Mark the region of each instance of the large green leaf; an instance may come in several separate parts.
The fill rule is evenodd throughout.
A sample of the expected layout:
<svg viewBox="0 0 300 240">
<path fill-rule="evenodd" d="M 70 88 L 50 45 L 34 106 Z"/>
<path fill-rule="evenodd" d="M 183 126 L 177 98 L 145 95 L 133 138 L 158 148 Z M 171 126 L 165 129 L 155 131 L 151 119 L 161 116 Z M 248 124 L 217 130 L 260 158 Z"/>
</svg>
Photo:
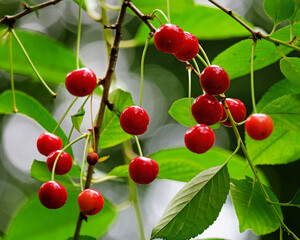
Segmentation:
<svg viewBox="0 0 300 240">
<path fill-rule="evenodd" d="M 298 144 L 300 140 L 299 128 L 300 106 L 300 94 L 294 95 L 285 95 L 272 101 L 260 111 L 271 116 L 274 123 L 274 129 L 271 135 L 267 139 L 260 141 L 256 141 L 252 139 L 246 134 L 246 142 L 248 151 L 251 158 L 255 164 L 286 164 L 298 160 L 300 157 L 300 145 Z"/>
<path fill-rule="evenodd" d="M 256 235 L 263 235 L 274 231 L 279 228 L 280 224 L 277 219 L 270 206 L 265 199 L 263 194 L 257 183 L 253 184 L 253 180 L 248 178 L 244 180 L 240 180 L 232 179 L 230 189 L 232 199 L 234 206 L 239 221 L 239 225 L 240 233 L 250 228 Z M 278 203 L 278 200 L 272 191 L 266 186 L 264 186 L 271 200 Z M 281 218 L 283 218 L 282 212 L 280 206 L 274 206 Z"/>
<path fill-rule="evenodd" d="M 64 83 L 67 73 L 75 69 L 76 67 L 76 58 L 73 52 L 58 42 L 53 40 L 46 36 L 36 32 L 33 32 L 17 29 L 15 31 L 28 53 L 28 54 L 36 68 L 47 83 L 57 84 Z M 38 79 L 21 49 L 15 39 L 13 37 L 13 63 L 14 73 L 17 74 L 29 76 L 36 80 Z M 4 45 L 5 46 L 0 45 L 0 62 L 0 70 L 9 71 L 10 69 L 9 55 L 8 44 Z"/>
<path fill-rule="evenodd" d="M 294 25 L 292 24 L 296 23 L 300 21 L 300 6 L 299 2 L 298 5 L 295 1 L 294 13 L 293 14 L 289 19 L 291 24 Z"/>
<path fill-rule="evenodd" d="M 289 81 L 290 81 L 296 86 L 299 88 L 300 88 L 300 58 L 292 57 L 294 58 L 282 58 L 280 61 L 280 67 L 281 71 Z"/>
<path fill-rule="evenodd" d="M 273 20 L 275 24 L 277 24 L 289 18 L 294 12 L 294 4 L 293 0 L 265 0 L 264 3 L 264 9 L 268 16 Z"/>
<path fill-rule="evenodd" d="M 120 125 L 119 118 L 116 113 L 106 109 L 103 120 L 99 144 L 99 148 L 106 148 L 114 146 L 123 142 L 131 138 L 132 136 L 124 132 Z M 121 113 L 126 107 L 134 105 L 134 103 L 132 99 L 131 94 L 120 89 L 118 89 L 109 94 L 109 101 L 114 104 L 114 111 Z"/>
<path fill-rule="evenodd" d="M 231 80 L 242 76 L 250 73 L 250 61 L 252 45 L 252 40 L 247 39 L 239 42 L 231 46 L 221 53 L 213 60 L 213 64 L 218 65 L 222 67 L 226 70 L 229 75 Z M 274 44 L 263 39 L 258 41 L 256 46 L 254 60 L 254 70 L 258 70 L 263 68 L 279 60 L 281 57 Z M 289 41 L 290 35 L 290 26 L 281 29 L 273 34 L 273 38 L 279 39 L 283 41 Z M 279 48 L 285 55 L 293 51 L 293 49 L 287 47 L 279 46 Z M 294 35 L 300 35 L 300 23 L 294 25 Z"/>
<path fill-rule="evenodd" d="M 65 205 L 61 209 L 52 210 L 45 208 L 40 202 L 36 194 L 25 203 L 18 212 L 10 224 L 5 240 L 11 240 L 19 239 L 26 240 L 41 240 L 66 239 L 74 234 L 77 220 L 79 214 L 79 210 L 77 202 L 77 199 L 79 192 L 68 191 L 68 199 Z M 103 209 L 96 215 L 88 217 L 88 223 L 83 222 L 81 230 L 81 235 L 88 235 L 97 238 L 106 232 L 116 215 L 116 210 L 109 201 L 105 199 L 105 203 Z"/>
<path fill-rule="evenodd" d="M 161 238 L 175 240 L 189 239 L 200 234 L 212 224 L 216 219 L 226 199 L 229 189 L 229 174 L 226 165 L 222 165 L 206 170 L 195 177 L 182 188 L 170 202 L 158 224 L 152 229 L 151 239 L 157 238 Z"/>
</svg>

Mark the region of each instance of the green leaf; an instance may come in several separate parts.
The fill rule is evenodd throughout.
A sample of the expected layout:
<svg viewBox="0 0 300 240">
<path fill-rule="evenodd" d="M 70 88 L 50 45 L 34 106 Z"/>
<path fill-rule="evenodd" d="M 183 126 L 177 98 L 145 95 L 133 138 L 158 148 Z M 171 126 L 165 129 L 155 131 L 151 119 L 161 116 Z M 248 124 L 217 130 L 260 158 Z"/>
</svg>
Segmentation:
<svg viewBox="0 0 300 240">
<path fill-rule="evenodd" d="M 124 132 L 120 125 L 119 118 L 116 113 L 106 109 L 103 120 L 99 144 L 100 149 L 111 147 L 121 143 L 133 137 L 132 136 Z M 130 93 L 117 88 L 116 90 L 109 94 L 109 101 L 114 104 L 114 111 L 121 113 L 126 107 L 134 105 L 132 98 Z"/>
<path fill-rule="evenodd" d="M 76 114 L 72 115 L 71 118 L 72 122 L 74 126 L 78 132 L 81 132 L 80 127 L 82 123 L 84 115 L 85 115 L 85 111 L 83 107 L 81 107 Z"/>
<path fill-rule="evenodd" d="M 250 61 L 252 45 L 252 40 L 247 39 L 239 42 L 231 46 L 221 53 L 213 60 L 213 64 L 218 65 L 222 67 L 226 70 L 229 75 L 231 80 L 245 75 L 250 73 Z M 277 61 L 282 57 L 277 50 L 274 44 L 263 39 L 261 41 L 257 41 L 255 52 L 254 61 L 254 70 L 258 70 L 268 66 Z M 277 39 L 284 41 L 289 41 L 290 35 L 290 27 L 288 26 L 275 32 L 272 36 Z M 287 54 L 293 51 L 293 49 L 279 45 L 279 49 L 285 54 Z M 294 25 L 294 35 L 300 35 L 300 23 Z M 231 60 L 234 59 L 234 61 Z"/>
<path fill-rule="evenodd" d="M 65 205 L 61 208 L 55 210 L 51 210 L 44 207 L 40 202 L 37 194 L 30 198 L 21 208 L 15 216 L 10 225 L 7 232 L 6 240 L 13 240 L 17 239 L 28 240 L 41 240 L 66 239 L 74 234 L 77 220 L 79 214 L 79 210 L 77 202 L 77 199 L 79 192 L 68 191 L 68 199 Z M 97 239 L 106 232 L 116 215 L 116 210 L 109 201 L 105 199 L 105 203 L 103 209 L 96 215 L 88 217 L 88 223 L 83 222 L 80 234 L 92 236 Z"/>
<path fill-rule="evenodd" d="M 297 205 L 298 208 L 300 208 L 300 188 L 296 193 L 293 198 L 289 203 L 292 204 Z"/>
<path fill-rule="evenodd" d="M 53 117 L 41 104 L 31 97 L 24 93 L 15 90 L 15 95 L 18 112 L 17 114 L 23 114 L 34 120 L 42 126 L 46 131 L 51 132 L 55 129 L 57 123 Z M 0 96 L 0 114 L 12 114 L 12 92 L 9 90 L 4 92 Z M 63 131 L 59 128 L 56 134 L 61 138 L 63 142 L 66 142 L 67 138 Z M 73 156 L 72 150 L 68 152 Z"/>
<path fill-rule="evenodd" d="M 33 63 L 43 78 L 47 83 L 58 84 L 64 83 L 67 73 L 75 69 L 76 67 L 76 58 L 73 52 L 58 42 L 53 40 L 46 36 L 36 32 L 32 32 L 18 29 L 14 29 L 27 52 Z M 13 37 L 13 63 L 14 73 L 17 74 L 29 76 L 38 81 L 38 79 L 21 49 L 15 39 Z M 0 69 L 9 72 L 10 70 L 8 43 L 4 46 L 0 46 L 0 60 Z"/>
<path fill-rule="evenodd" d="M 291 25 L 300 21 L 300 6 L 299 2 L 298 4 L 295 2 L 294 12 L 292 16 L 289 18 Z"/>
<path fill-rule="evenodd" d="M 270 206 L 265 199 L 263 194 L 257 183 L 253 184 L 253 180 L 248 178 L 247 179 L 241 180 L 232 179 L 231 182 L 230 190 L 233 203 L 239 222 L 239 227 L 240 233 L 250 228 L 256 235 L 262 235 L 267 234 L 274 231 L 279 228 L 280 224 L 276 218 Z M 271 200 L 278 203 L 278 200 L 272 191 L 266 186 L 264 186 Z M 279 214 L 282 219 L 283 217 L 280 206 L 275 206 L 275 208 Z"/>
<path fill-rule="evenodd" d="M 176 240 L 189 239 L 200 234 L 212 224 L 217 218 L 222 207 L 225 202 L 229 189 L 229 174 L 226 165 L 222 165 L 206 170 L 195 177 L 182 188 L 170 202 L 158 224 L 152 229 L 151 239 L 160 238 Z"/>
<path fill-rule="evenodd" d="M 101 15 L 97 12 L 98 4 L 98 0 L 82 0 L 82 7 L 86 12 L 93 20 L 100 21 L 101 19 Z M 80 4 L 80 0 L 72 0 L 79 5 Z"/>
<path fill-rule="evenodd" d="M 262 164 L 268 164 L 272 165 L 277 164 L 286 164 L 298 160 L 300 157 L 300 148 L 299 144 L 300 138 L 299 132 L 300 130 L 299 126 L 300 108 L 300 94 L 295 95 L 285 95 L 279 98 L 277 98 L 265 106 L 261 111 L 262 112 L 270 115 L 273 120 L 274 125 L 274 129 L 271 135 L 267 139 L 260 141 L 256 141 L 252 139 L 246 134 L 246 141 L 248 152 L 255 165 Z M 282 108 L 278 107 L 282 105 Z"/>
<path fill-rule="evenodd" d="M 31 177 L 43 183 L 51 180 L 51 173 L 48 169 L 46 163 L 47 162 L 37 161 L 39 160 L 34 160 L 31 166 Z M 68 174 L 64 174 L 66 175 L 55 175 L 55 181 L 57 181 L 67 188 L 70 189 L 78 188 L 78 186 L 76 186 Z M 72 168 L 75 167 L 75 168 L 77 167 L 73 165 Z"/>
<path fill-rule="evenodd" d="M 299 88 L 300 88 L 300 58 L 293 57 L 290 58 L 282 58 L 280 61 L 280 67 L 281 71 L 289 81 L 290 81 L 296 86 Z"/>
<path fill-rule="evenodd" d="M 264 9 L 268 16 L 272 19 L 275 24 L 282 22 L 292 16 L 294 12 L 294 4 L 293 0 L 265 0 L 264 3 Z"/>
</svg>

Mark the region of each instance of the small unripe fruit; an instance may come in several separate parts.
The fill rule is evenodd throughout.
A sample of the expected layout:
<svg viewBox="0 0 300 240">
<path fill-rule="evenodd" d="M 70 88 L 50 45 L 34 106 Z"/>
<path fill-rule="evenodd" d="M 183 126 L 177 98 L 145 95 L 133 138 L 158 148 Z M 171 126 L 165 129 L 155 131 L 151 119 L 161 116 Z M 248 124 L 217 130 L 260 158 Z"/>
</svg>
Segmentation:
<svg viewBox="0 0 300 240">
<path fill-rule="evenodd" d="M 270 136 L 273 130 L 274 126 L 271 117 L 265 114 L 260 114 L 256 113 L 251 115 L 246 119 L 245 128 L 246 131 L 251 138 L 255 140 L 263 140 Z"/>
<path fill-rule="evenodd" d="M 47 156 L 52 152 L 56 150 L 60 150 L 62 148 L 63 144 L 61 138 L 53 134 L 48 132 L 45 132 L 41 134 L 37 140 L 37 148 L 40 153 L 46 156 Z"/>
<path fill-rule="evenodd" d="M 197 38 L 192 34 L 188 32 L 184 32 L 184 39 L 182 48 L 177 52 L 174 53 L 174 55 L 178 60 L 183 61 L 189 61 L 193 59 L 198 53 L 199 49 L 199 44 Z"/>
<path fill-rule="evenodd" d="M 97 164 L 99 157 L 97 153 L 95 152 L 90 152 L 89 154 L 88 152 L 87 159 L 88 164 L 93 165 Z"/>
<path fill-rule="evenodd" d="M 245 106 L 242 101 L 241 101 L 237 99 L 227 98 L 226 101 L 227 104 L 230 112 L 233 118 L 236 123 L 239 123 L 243 121 L 246 115 L 246 110 Z M 230 121 L 227 117 L 223 104 L 220 101 L 220 104 L 222 108 L 222 116 L 220 120 L 220 121 L 224 121 L 222 124 L 229 127 L 231 126 L 231 122 Z M 224 120 L 227 118 L 227 119 L 225 122 Z"/>
<path fill-rule="evenodd" d="M 39 199 L 42 204 L 47 208 L 52 209 L 56 209 L 61 207 L 66 203 L 67 199 L 67 192 L 65 188 L 59 183 L 55 181 L 48 181 L 42 185 L 39 191 Z"/>
<path fill-rule="evenodd" d="M 55 174 L 59 175 L 63 175 L 67 173 L 71 170 L 73 162 L 72 157 L 66 152 L 62 152 L 62 153 L 58 159 L 55 169 Z M 49 154 L 48 158 L 47 156 L 47 161 L 46 163 L 48 168 L 51 173 L 55 160 L 61 151 L 60 150 L 56 150 Z"/>
<path fill-rule="evenodd" d="M 80 193 L 78 197 L 78 203 L 81 214 L 82 213 L 85 215 L 94 215 L 98 213 L 103 208 L 104 204 L 104 200 L 101 194 L 97 191 L 93 189 L 86 189 Z"/>
</svg>

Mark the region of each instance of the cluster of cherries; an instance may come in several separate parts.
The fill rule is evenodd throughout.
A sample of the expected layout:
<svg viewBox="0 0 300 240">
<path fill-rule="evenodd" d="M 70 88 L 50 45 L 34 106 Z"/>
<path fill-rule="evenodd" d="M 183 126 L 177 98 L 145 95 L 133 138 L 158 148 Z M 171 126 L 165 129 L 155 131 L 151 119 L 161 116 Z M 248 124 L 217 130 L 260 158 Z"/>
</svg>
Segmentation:
<svg viewBox="0 0 300 240">
<path fill-rule="evenodd" d="M 72 157 L 65 151 L 61 151 L 63 144 L 62 140 L 54 134 L 47 132 L 41 134 L 37 140 L 37 148 L 39 152 L 47 157 L 46 165 L 50 172 L 52 172 L 53 166 L 56 159 L 58 157 L 55 167 L 55 174 L 59 175 L 63 175 L 67 173 L 71 170 L 73 163 Z M 71 94 L 78 97 L 82 97 L 91 94 L 97 85 L 97 79 L 95 73 L 91 70 L 86 68 L 82 68 L 69 72 L 66 78 L 66 87 Z M 40 201 L 46 208 L 55 209 L 62 207 L 67 202 L 67 192 L 64 186 L 55 181 L 48 181 L 41 186 L 39 192 L 39 197 Z M 81 213 L 85 215 L 93 215 L 99 212 L 104 207 L 104 200 L 101 194 L 97 191 L 93 189 L 85 189 L 78 195 L 78 205 Z M 98 155 L 94 152 L 90 152 L 87 156 L 87 162 L 91 165 L 95 165 L 98 161 Z"/>
<path fill-rule="evenodd" d="M 215 96 L 219 96 L 224 99 L 222 95 L 226 92 L 230 84 L 230 80 L 228 74 L 222 67 L 215 65 L 210 65 L 204 69 L 200 75 L 200 83 L 205 93 L 197 97 L 193 103 L 191 111 L 193 116 L 198 124 L 190 128 L 186 133 L 184 139 L 186 147 L 191 151 L 198 154 L 204 153 L 212 147 L 215 141 L 215 135 L 213 131 L 209 126 L 220 122 L 227 127 L 232 125 L 227 115 L 222 101 L 219 102 Z M 185 32 L 179 27 L 173 24 L 165 24 L 158 28 L 154 36 L 154 43 L 157 49 L 163 52 L 172 54 L 181 61 L 188 61 L 193 59 L 197 54 L 199 50 L 199 44 L 197 38 L 191 33 Z M 255 113 L 251 115 L 246 119 L 245 126 L 246 131 L 250 137 L 256 140 L 262 140 L 268 137 L 273 132 L 273 124 L 272 120 L 268 115 Z M 230 98 L 226 98 L 226 102 L 233 119 L 236 124 L 241 123 L 244 119 L 246 115 L 246 109 L 242 101 Z"/>
</svg>

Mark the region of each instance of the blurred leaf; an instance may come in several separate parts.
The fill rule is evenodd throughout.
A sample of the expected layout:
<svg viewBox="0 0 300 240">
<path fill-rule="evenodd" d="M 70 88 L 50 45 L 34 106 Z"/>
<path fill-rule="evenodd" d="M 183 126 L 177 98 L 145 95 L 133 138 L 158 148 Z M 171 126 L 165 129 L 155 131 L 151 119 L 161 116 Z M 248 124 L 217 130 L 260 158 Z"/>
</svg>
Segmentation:
<svg viewBox="0 0 300 240">
<path fill-rule="evenodd" d="M 36 32 L 32 32 L 18 29 L 15 29 L 17 35 L 27 51 L 30 58 L 42 77 L 47 83 L 56 84 L 64 84 L 67 73 L 75 69 L 76 67 L 76 58 L 74 53 L 69 49 L 60 43 L 53 40 L 46 36 Z M 14 73 L 17 74 L 29 76 L 38 81 L 38 79 L 21 49 L 15 39 L 13 37 L 13 63 Z M 0 62 L 0 69 L 9 72 L 10 70 L 8 43 L 4 46 L 0 46 L 0 59 L 4 60 Z"/>
<path fill-rule="evenodd" d="M 97 12 L 98 4 L 99 1 L 97 0 L 82 0 L 82 7 L 86 12 L 93 20 L 100 21 L 101 19 L 101 15 Z M 72 0 L 79 5 L 80 4 L 80 0 Z"/>
<path fill-rule="evenodd" d="M 300 4 L 295 3 L 294 11 L 293 15 L 289 18 L 291 24 L 294 25 L 292 24 L 296 23 L 300 21 Z"/>
<path fill-rule="evenodd" d="M 272 232 L 279 228 L 280 224 L 276 218 L 269 204 L 265 199 L 263 194 L 257 183 L 253 186 L 253 180 L 248 178 L 247 179 L 241 180 L 232 179 L 231 182 L 230 190 L 233 203 L 239 222 L 239 227 L 240 233 L 250 228 L 256 235 L 264 235 Z M 264 186 L 271 200 L 278 203 L 278 200 L 272 191 L 266 186 Z M 280 206 L 274 206 L 278 212 L 280 217 L 283 218 Z"/>
<path fill-rule="evenodd" d="M 247 39 L 239 42 L 231 46 L 221 53 L 214 59 L 212 64 L 218 65 L 225 69 L 229 75 L 231 80 L 245 75 L 250 73 L 250 61 L 252 45 L 252 39 Z M 281 56 L 273 43 L 267 41 L 262 39 L 261 41 L 257 41 L 255 52 L 254 61 L 254 70 L 258 70 L 268 66 L 277 61 L 281 58 Z M 290 35 L 290 25 L 275 32 L 272 36 L 277 39 L 284 41 L 289 41 Z M 293 49 L 279 45 L 279 49 L 285 54 L 287 54 L 293 51 Z M 300 35 L 300 23 L 294 25 L 294 35 Z"/>
<path fill-rule="evenodd" d="M 273 120 L 274 125 L 274 129 L 271 135 L 267 139 L 260 141 L 256 141 L 252 139 L 246 134 L 246 142 L 248 151 L 251 158 L 255 164 L 268 164 L 272 165 L 277 164 L 286 164 L 298 160 L 300 157 L 300 147 L 299 143 L 300 139 L 299 129 L 300 105 L 300 94 L 295 95 L 285 95 L 272 101 L 260 111 L 269 115 L 270 115 Z"/>
<path fill-rule="evenodd" d="M 280 61 L 280 67 L 281 71 L 289 81 L 290 81 L 296 86 L 299 88 L 300 88 L 300 58 L 292 57 L 290 58 L 282 58 Z"/>
<path fill-rule="evenodd" d="M 72 122 L 74 126 L 78 132 L 81 132 L 80 127 L 82 123 L 84 115 L 85 115 L 85 111 L 83 107 L 81 107 L 76 114 L 72 115 L 71 118 Z"/>
<path fill-rule="evenodd" d="M 77 199 L 79 192 L 68 191 L 68 199 L 65 205 L 61 208 L 53 210 L 47 209 L 41 204 L 37 195 L 37 193 L 25 203 L 18 212 L 10 224 L 7 233 L 6 240 L 13 240 L 17 239 L 28 240 L 41 240 L 66 239 L 74 234 L 77 220 L 79 214 L 79 210 L 77 202 Z M 87 235 L 98 238 L 106 232 L 116 215 L 116 210 L 109 201 L 105 199 L 105 203 L 103 209 L 98 214 L 88 217 L 88 223 L 83 222 L 81 230 L 81 235 Z"/>
<path fill-rule="evenodd" d="M 200 234 L 212 224 L 217 218 L 226 199 L 229 189 L 229 174 L 226 165 L 222 165 L 203 171 L 184 186 L 170 202 L 157 225 L 152 229 L 151 239 L 160 238 L 176 240 L 189 239 Z"/>
<path fill-rule="evenodd" d="M 100 149 L 111 147 L 121 143 L 133 137 L 132 136 L 124 132 L 120 125 L 119 118 L 115 113 L 107 109 L 106 109 L 103 120 L 99 144 Z M 120 89 L 116 89 L 116 90 L 109 94 L 109 101 L 114 104 L 114 111 L 121 113 L 126 107 L 134 105 L 134 103 L 132 99 L 131 94 Z"/>
<path fill-rule="evenodd" d="M 186 148 L 180 147 L 182 148 L 177 148 L 161 150 L 155 153 L 148 156 L 153 159 L 158 163 L 159 167 L 159 171 L 158 178 L 186 182 L 190 181 L 194 177 L 201 172 L 212 167 L 220 165 L 224 163 L 231 154 L 231 152 L 223 149 L 214 147 L 205 153 L 203 154 L 196 154 L 191 152 Z M 230 176 L 231 177 L 239 179 L 243 179 L 246 175 L 253 176 L 251 171 L 248 167 L 247 163 L 244 158 L 240 157 L 239 155 L 235 155 L 227 164 Z M 110 175 L 123 176 L 128 176 L 128 165 L 123 165 L 115 168 L 109 173 Z"/>
<path fill-rule="evenodd" d="M 289 203 L 297 205 L 298 208 L 300 208 L 300 189 L 298 189 L 298 190 L 291 201 Z"/>
<path fill-rule="evenodd" d="M 282 22 L 290 17 L 294 12 L 294 4 L 293 0 L 265 0 L 264 3 L 264 9 L 268 16 L 273 20 L 275 24 Z"/>
<path fill-rule="evenodd" d="M 57 123 L 51 114 L 38 102 L 33 98 L 26 94 L 18 91 L 15 91 L 16 102 L 18 110 L 18 114 L 23 114 L 34 120 L 42 126 L 46 131 L 51 132 L 55 129 Z M 12 92 L 9 90 L 4 92 L 0 96 L 0 114 L 12 114 Z M 66 142 L 67 138 L 63 131 L 59 128 L 55 135 L 59 136 L 63 142 Z M 72 150 L 68 152 L 73 156 Z"/>
<path fill-rule="evenodd" d="M 43 183 L 51 180 L 51 173 L 47 167 L 46 162 L 38 161 L 39 160 L 34 160 L 31 166 L 31 177 Z M 79 187 L 77 186 L 75 186 L 74 183 L 68 174 L 64 174 L 66 175 L 55 175 L 55 181 L 56 181 L 60 183 L 65 187 L 68 189 L 75 189 Z M 74 166 L 73 164 L 72 169 Z"/>
</svg>

